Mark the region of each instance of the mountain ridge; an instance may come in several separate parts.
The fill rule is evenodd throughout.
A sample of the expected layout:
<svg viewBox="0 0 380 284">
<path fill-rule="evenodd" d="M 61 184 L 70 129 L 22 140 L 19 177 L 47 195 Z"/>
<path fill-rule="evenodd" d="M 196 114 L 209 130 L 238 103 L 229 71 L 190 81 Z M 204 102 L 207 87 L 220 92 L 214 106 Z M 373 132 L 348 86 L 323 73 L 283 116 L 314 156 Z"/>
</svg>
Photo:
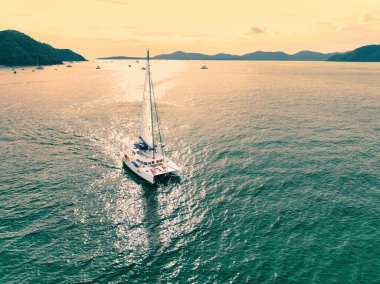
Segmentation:
<svg viewBox="0 0 380 284">
<path fill-rule="evenodd" d="M 28 66 L 37 64 L 37 60 L 40 65 L 45 65 L 62 64 L 63 61 L 85 61 L 85 58 L 69 49 L 57 49 L 48 44 L 40 42 L 21 32 L 14 30 L 4 30 L 0 32 L 0 65 L 11 66 Z"/>
<path fill-rule="evenodd" d="M 329 58 L 328 61 L 350 62 L 380 62 L 380 45 L 365 45 L 367 46 L 362 46 L 351 51 L 349 51 L 342 53 L 336 54 Z"/>
<path fill-rule="evenodd" d="M 269 60 L 292 61 L 325 61 L 333 55 L 338 53 L 323 53 L 312 51 L 304 50 L 293 54 L 288 54 L 284 52 L 280 51 L 257 51 L 241 55 L 237 55 L 225 53 L 219 53 L 212 55 L 205 54 L 199 53 L 189 53 L 182 51 L 176 51 L 172 53 L 156 55 L 151 59 L 162 60 L 258 60 L 262 61 Z M 145 57 L 112 56 L 110 57 L 101 57 L 97 59 L 107 59 L 105 60 L 113 59 L 117 60 L 130 59 L 145 59 Z"/>
</svg>

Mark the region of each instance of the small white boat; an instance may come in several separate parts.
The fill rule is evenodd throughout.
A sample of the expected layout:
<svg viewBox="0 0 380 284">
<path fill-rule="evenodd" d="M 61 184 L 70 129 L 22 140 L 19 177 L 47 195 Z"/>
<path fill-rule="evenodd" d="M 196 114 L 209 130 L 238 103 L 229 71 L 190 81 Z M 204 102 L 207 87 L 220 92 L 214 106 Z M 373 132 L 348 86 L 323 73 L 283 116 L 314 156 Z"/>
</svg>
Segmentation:
<svg viewBox="0 0 380 284">
<path fill-rule="evenodd" d="M 131 146 L 123 158 L 123 163 L 133 172 L 145 180 L 153 184 L 169 176 L 178 176 L 178 167 L 169 157 L 165 155 L 164 146 L 161 134 L 156 102 L 152 84 L 149 60 L 149 51 L 147 51 L 147 60 L 145 82 L 141 111 L 140 132 L 139 141 Z M 156 145 L 156 140 L 159 145 Z"/>
</svg>

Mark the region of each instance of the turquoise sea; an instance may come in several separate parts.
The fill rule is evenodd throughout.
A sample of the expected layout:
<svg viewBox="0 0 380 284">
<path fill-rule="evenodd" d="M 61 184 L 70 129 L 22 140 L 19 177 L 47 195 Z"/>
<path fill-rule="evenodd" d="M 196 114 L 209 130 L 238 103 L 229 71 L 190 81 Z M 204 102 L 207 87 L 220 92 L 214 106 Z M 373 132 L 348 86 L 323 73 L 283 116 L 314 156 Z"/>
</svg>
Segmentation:
<svg viewBox="0 0 380 284">
<path fill-rule="evenodd" d="M 207 70 L 199 70 L 203 62 L 191 61 L 152 61 L 152 73 L 167 151 L 180 167 L 181 181 L 152 186 L 137 178 L 122 166 L 122 156 L 128 145 L 138 137 L 139 129 L 140 102 L 144 80 L 143 62 L 117 61 L 99 61 L 102 69 L 96 70 L 96 62 L 74 63 L 72 68 L 53 66 L 32 73 L 32 68 L 18 69 L 16 75 L 6 68 L 0 69 L 0 283 L 357 283 L 380 283 L 380 63 L 374 63 L 209 61 Z"/>
</svg>

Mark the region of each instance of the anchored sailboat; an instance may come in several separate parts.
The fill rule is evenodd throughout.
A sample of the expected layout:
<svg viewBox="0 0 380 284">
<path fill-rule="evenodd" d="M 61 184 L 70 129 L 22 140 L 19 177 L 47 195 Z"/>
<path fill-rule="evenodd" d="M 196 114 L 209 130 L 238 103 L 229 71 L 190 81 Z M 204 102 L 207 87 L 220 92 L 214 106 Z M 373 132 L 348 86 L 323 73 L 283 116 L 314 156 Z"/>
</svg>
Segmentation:
<svg viewBox="0 0 380 284">
<path fill-rule="evenodd" d="M 203 70 L 209 69 L 208 68 L 205 61 L 204 60 L 204 65 L 200 68 Z"/>
<path fill-rule="evenodd" d="M 35 69 L 39 70 L 43 70 L 44 69 L 43 66 L 42 67 L 39 63 L 39 59 L 37 55 L 37 65 Z"/>
<path fill-rule="evenodd" d="M 141 111 L 140 132 L 139 141 L 132 145 L 131 149 L 123 156 L 123 163 L 136 174 L 149 182 L 153 184 L 165 177 L 172 175 L 176 176 L 179 170 L 177 166 L 169 157 L 165 156 L 164 146 L 161 134 L 158 114 L 151 76 L 149 58 L 149 51 L 147 51 L 147 58 L 145 82 Z M 159 145 L 156 145 L 156 140 Z"/>
</svg>

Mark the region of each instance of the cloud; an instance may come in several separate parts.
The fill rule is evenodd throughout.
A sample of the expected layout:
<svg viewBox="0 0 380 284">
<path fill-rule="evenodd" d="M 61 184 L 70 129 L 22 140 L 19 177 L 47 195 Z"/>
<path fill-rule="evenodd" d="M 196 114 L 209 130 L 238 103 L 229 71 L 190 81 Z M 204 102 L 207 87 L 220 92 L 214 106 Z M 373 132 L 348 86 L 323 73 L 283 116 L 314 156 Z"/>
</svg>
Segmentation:
<svg viewBox="0 0 380 284">
<path fill-rule="evenodd" d="M 188 37 L 208 37 L 211 35 L 208 33 L 189 33 L 185 32 L 185 33 L 180 34 L 181 36 Z"/>
<path fill-rule="evenodd" d="M 295 17 L 299 15 L 295 13 L 286 13 L 288 14 L 284 14 L 281 16 L 288 17 Z"/>
<path fill-rule="evenodd" d="M 137 36 L 170 36 L 175 34 L 171 32 L 150 32 L 140 31 L 142 32 L 138 31 L 140 32 L 134 32 L 133 34 Z"/>
<path fill-rule="evenodd" d="M 344 24 L 342 27 L 342 23 L 336 23 L 325 21 L 327 22 L 320 22 L 316 24 L 314 29 L 321 32 L 328 32 L 335 31 L 340 30 L 338 29 L 346 26 Z M 340 25 L 339 27 L 337 26 Z"/>
<path fill-rule="evenodd" d="M 370 23 L 379 23 L 380 21 L 380 17 L 373 16 L 372 14 L 365 14 L 363 17 L 363 22 Z"/>
<path fill-rule="evenodd" d="M 250 31 L 247 33 L 250 35 L 262 34 L 265 33 L 265 29 L 257 27 L 250 27 Z"/>
<path fill-rule="evenodd" d="M 31 14 L 23 13 L 15 13 L 12 15 L 23 17 L 31 17 L 32 15 Z"/>
<path fill-rule="evenodd" d="M 129 4 L 125 1 L 119 0 L 98 0 L 98 1 L 107 3 L 114 4 L 122 5 Z"/>
<path fill-rule="evenodd" d="M 148 37 L 159 36 L 164 36 L 168 37 L 177 36 L 185 37 L 198 38 L 207 37 L 210 35 L 206 33 L 188 33 L 186 32 L 182 33 L 178 33 L 166 31 L 135 31 L 131 33 L 136 36 L 144 36 Z"/>
</svg>

